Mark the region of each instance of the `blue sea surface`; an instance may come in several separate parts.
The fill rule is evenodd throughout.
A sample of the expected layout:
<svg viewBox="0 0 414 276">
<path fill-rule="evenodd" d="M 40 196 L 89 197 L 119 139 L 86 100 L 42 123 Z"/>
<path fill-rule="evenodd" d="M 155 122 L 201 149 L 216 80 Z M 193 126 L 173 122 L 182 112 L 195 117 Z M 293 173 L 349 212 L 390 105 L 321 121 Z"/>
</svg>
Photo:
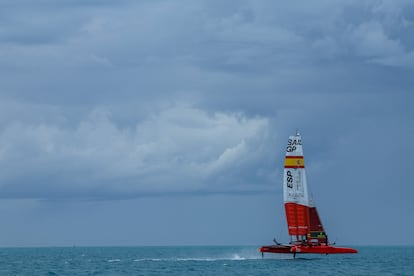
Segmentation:
<svg viewBox="0 0 414 276">
<path fill-rule="evenodd" d="M 363 247 L 355 247 L 359 250 L 359 254 L 341 255 L 298 255 L 294 260 L 291 255 L 273 254 L 265 254 L 263 260 L 256 246 L 192 246 L 190 247 L 64 247 L 42 248 L 0 248 L 0 275 L 271 275 L 410 275 L 414 275 L 414 247 L 379 247 L 375 246 Z"/>
</svg>

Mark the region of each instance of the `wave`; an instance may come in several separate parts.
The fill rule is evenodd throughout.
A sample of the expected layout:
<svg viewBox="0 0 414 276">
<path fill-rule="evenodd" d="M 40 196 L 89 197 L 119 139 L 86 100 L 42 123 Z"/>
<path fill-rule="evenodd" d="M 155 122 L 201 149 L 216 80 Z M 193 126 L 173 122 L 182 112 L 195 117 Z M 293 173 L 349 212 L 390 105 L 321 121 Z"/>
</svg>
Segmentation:
<svg viewBox="0 0 414 276">
<path fill-rule="evenodd" d="M 111 259 L 107 260 L 107 262 L 119 262 L 122 260 L 118 259 Z"/>
<path fill-rule="evenodd" d="M 221 257 L 187 257 L 165 258 L 148 258 L 136 259 L 133 261 L 137 262 L 156 261 L 185 262 L 189 261 L 202 262 L 226 261 L 239 261 L 250 260 L 259 259 L 262 257 L 255 256 L 243 257 L 238 254 L 233 254 L 233 255 L 226 257 L 227 256 Z"/>
</svg>

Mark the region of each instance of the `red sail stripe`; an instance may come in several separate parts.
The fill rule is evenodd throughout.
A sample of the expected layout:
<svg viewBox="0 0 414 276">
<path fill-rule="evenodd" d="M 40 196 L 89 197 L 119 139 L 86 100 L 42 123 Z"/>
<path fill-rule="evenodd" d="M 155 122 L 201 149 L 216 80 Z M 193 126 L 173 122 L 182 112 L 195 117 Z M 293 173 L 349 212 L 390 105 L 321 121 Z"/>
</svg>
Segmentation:
<svg viewBox="0 0 414 276">
<path fill-rule="evenodd" d="M 289 202 L 285 204 L 285 209 L 288 226 L 289 235 L 306 235 L 310 233 L 309 209 L 310 207 L 300 204 Z"/>
</svg>

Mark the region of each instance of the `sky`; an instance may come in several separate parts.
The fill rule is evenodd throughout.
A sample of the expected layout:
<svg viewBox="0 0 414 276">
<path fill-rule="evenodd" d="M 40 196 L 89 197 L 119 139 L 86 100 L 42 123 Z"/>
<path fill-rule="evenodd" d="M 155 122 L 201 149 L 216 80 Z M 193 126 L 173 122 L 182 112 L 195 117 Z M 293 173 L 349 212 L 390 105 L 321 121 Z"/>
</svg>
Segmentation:
<svg viewBox="0 0 414 276">
<path fill-rule="evenodd" d="M 282 198 L 282 179 L 284 152 L 288 137 L 299 129 L 302 135 L 308 182 L 329 238 L 344 245 L 414 245 L 413 195 L 414 188 L 411 171 L 414 131 L 413 89 L 414 85 L 414 3 L 408 0 L 376 1 L 257 1 L 157 0 L 145 1 L 3 0 L 0 6 L 0 246 L 39 246 L 242 245 L 270 245 L 274 237 L 281 241 L 288 241 Z"/>
</svg>

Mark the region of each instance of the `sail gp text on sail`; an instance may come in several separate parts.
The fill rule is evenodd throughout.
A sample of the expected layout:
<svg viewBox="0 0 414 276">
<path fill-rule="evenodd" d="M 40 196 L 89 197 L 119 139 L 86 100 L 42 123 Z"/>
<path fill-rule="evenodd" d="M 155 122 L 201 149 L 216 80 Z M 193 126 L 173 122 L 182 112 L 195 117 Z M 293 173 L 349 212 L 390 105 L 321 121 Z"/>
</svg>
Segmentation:
<svg viewBox="0 0 414 276">
<path fill-rule="evenodd" d="M 288 143 L 286 151 L 288 152 L 292 152 L 296 150 L 296 146 L 298 145 L 302 145 L 302 143 L 301 139 L 288 139 Z"/>
</svg>

